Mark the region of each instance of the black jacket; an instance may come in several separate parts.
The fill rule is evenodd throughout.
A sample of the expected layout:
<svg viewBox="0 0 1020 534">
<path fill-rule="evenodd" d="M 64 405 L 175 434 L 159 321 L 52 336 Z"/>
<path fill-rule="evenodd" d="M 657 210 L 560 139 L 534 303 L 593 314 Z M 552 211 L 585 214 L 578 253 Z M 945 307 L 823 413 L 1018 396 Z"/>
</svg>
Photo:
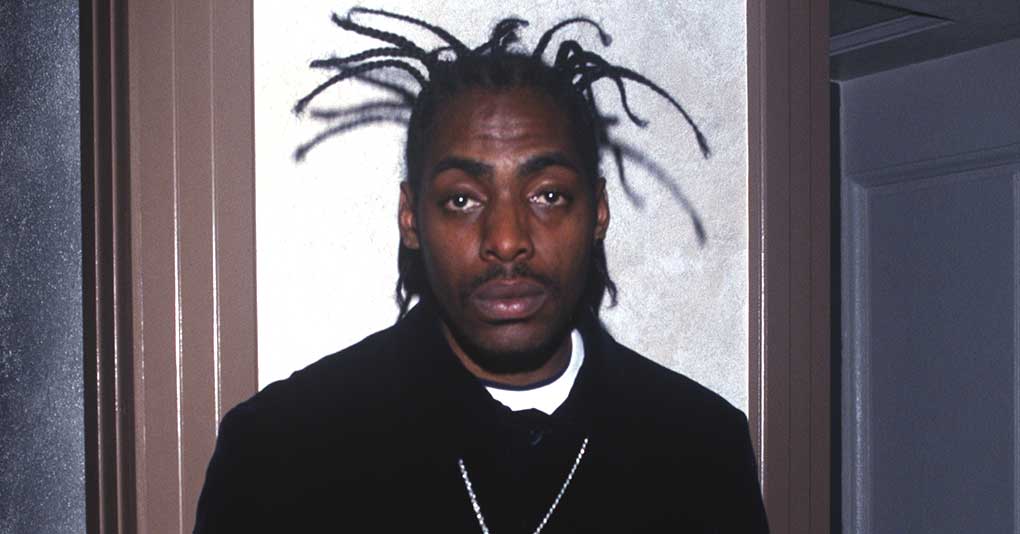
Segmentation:
<svg viewBox="0 0 1020 534">
<path fill-rule="evenodd" d="M 532 532 L 557 495 L 585 437 L 590 441 L 575 476 L 543 532 L 676 532 L 767 533 L 745 416 L 714 393 L 616 343 L 592 317 L 579 326 L 585 345 L 586 359 L 568 399 L 551 417 L 536 411 L 512 412 L 494 400 L 452 354 L 430 309 L 420 304 L 397 324 L 264 389 L 225 415 L 199 503 L 195 532 L 480 532 L 457 462 L 463 458 L 489 529 L 495 534 Z"/>
</svg>

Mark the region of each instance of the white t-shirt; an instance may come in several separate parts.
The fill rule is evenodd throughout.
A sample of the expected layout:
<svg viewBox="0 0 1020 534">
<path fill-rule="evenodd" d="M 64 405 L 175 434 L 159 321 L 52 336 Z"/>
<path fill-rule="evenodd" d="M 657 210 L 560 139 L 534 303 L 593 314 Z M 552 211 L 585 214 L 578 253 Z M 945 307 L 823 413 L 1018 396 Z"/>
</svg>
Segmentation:
<svg viewBox="0 0 1020 534">
<path fill-rule="evenodd" d="M 582 337 L 576 329 L 571 332 L 571 354 L 569 363 L 563 372 L 553 380 L 540 385 L 522 389 L 509 388 L 490 385 L 485 386 L 487 390 L 493 398 L 514 411 L 535 409 L 550 415 L 567 399 L 584 360 L 584 349 Z"/>
</svg>

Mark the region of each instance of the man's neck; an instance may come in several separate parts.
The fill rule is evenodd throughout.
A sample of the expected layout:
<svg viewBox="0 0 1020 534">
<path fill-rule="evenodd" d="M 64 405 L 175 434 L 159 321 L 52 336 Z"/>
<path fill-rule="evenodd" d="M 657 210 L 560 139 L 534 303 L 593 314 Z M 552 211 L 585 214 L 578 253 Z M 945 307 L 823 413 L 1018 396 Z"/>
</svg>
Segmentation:
<svg viewBox="0 0 1020 534">
<path fill-rule="evenodd" d="M 495 384 L 518 388 L 546 382 L 558 375 L 565 369 L 569 362 L 572 348 L 570 335 L 565 335 L 551 356 L 545 360 L 544 364 L 535 369 L 521 372 L 501 373 L 495 373 L 482 368 L 467 354 L 456 340 L 445 322 L 440 321 L 443 335 L 453 352 L 467 370 L 481 380 Z"/>
</svg>

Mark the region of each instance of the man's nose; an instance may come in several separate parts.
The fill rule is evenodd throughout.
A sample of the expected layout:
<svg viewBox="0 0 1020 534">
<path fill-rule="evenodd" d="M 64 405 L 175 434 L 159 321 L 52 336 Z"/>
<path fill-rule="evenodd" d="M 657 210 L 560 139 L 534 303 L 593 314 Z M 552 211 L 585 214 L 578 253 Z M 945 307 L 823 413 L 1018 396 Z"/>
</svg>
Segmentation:
<svg viewBox="0 0 1020 534">
<path fill-rule="evenodd" d="M 528 225 L 526 208 L 520 206 L 511 199 L 500 199 L 491 204 L 485 218 L 484 231 L 482 242 L 482 258 L 490 261 L 511 262 L 530 258 L 533 253 L 533 245 Z"/>
</svg>

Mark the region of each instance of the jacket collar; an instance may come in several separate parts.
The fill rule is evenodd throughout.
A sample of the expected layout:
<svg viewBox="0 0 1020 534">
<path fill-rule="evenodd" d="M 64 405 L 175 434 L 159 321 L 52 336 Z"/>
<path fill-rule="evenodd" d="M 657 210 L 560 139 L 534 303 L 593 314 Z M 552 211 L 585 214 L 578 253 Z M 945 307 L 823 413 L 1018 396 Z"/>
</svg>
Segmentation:
<svg viewBox="0 0 1020 534">
<path fill-rule="evenodd" d="M 417 396 L 443 419 L 460 429 L 457 433 L 475 434 L 483 428 L 493 429 L 509 424 L 519 417 L 489 395 L 482 382 L 469 372 L 454 354 L 441 331 L 440 316 L 434 304 L 421 302 L 396 324 L 395 333 L 413 377 Z M 590 313 L 582 316 L 575 324 L 582 336 L 585 346 L 585 361 L 566 400 L 551 416 L 540 415 L 549 418 L 548 424 L 571 426 L 588 433 L 600 411 L 607 385 L 605 369 L 606 357 L 615 351 L 616 344 L 597 319 Z"/>
</svg>

